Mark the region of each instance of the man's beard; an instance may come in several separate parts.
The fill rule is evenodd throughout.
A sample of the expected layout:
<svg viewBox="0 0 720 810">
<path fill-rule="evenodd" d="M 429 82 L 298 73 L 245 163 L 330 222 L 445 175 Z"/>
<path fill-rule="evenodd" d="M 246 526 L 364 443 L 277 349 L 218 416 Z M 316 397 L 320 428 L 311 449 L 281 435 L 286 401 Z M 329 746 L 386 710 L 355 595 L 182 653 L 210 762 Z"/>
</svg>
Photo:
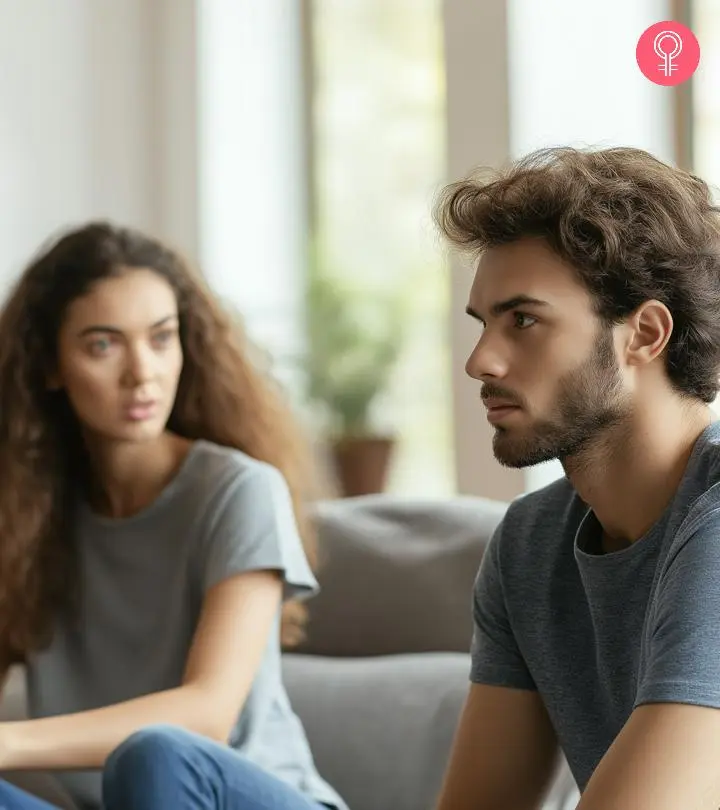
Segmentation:
<svg viewBox="0 0 720 810">
<path fill-rule="evenodd" d="M 502 465 L 514 468 L 530 467 L 556 458 L 562 462 L 568 458 L 577 456 L 590 447 L 609 428 L 622 422 L 628 412 L 620 397 L 621 381 L 614 351 L 611 330 L 601 326 L 601 332 L 595 349 L 579 368 L 561 378 L 558 387 L 557 417 L 531 424 L 525 434 L 519 429 L 497 427 L 493 440 L 494 455 Z"/>
</svg>

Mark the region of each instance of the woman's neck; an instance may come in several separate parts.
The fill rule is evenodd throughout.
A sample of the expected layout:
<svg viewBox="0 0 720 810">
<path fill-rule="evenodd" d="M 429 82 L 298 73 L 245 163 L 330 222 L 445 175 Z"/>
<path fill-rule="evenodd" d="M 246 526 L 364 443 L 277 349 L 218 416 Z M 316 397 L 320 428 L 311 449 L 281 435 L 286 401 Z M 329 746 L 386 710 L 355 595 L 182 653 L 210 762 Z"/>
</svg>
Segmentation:
<svg viewBox="0 0 720 810">
<path fill-rule="evenodd" d="M 92 506 L 100 513 L 116 518 L 129 517 L 150 505 L 176 475 L 192 445 L 191 441 L 167 432 L 154 440 L 136 443 L 99 441 L 95 438 L 86 441 L 91 468 L 90 498 Z"/>
</svg>

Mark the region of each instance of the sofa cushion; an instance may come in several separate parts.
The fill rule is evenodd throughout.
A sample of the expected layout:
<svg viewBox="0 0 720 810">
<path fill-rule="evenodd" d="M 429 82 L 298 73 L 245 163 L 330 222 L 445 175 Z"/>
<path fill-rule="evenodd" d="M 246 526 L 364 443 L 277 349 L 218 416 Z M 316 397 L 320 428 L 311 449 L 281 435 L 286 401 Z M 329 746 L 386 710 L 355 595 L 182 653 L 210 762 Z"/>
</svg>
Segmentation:
<svg viewBox="0 0 720 810">
<path fill-rule="evenodd" d="M 458 497 L 442 500 L 408 499 L 379 495 L 320 502 L 316 507 L 315 516 L 319 537 L 321 593 L 309 602 L 310 619 L 307 639 L 297 652 L 336 656 L 363 656 L 432 651 L 468 652 L 472 633 L 471 608 L 472 586 L 487 542 L 508 507 L 505 503 L 475 497 Z"/>
<path fill-rule="evenodd" d="M 467 653 L 427 653 L 415 655 L 333 659 L 293 654 L 284 656 L 284 678 L 293 707 L 304 724 L 319 772 L 335 787 L 353 810 L 431 810 L 438 794 L 461 708 L 467 693 L 470 662 Z"/>
</svg>

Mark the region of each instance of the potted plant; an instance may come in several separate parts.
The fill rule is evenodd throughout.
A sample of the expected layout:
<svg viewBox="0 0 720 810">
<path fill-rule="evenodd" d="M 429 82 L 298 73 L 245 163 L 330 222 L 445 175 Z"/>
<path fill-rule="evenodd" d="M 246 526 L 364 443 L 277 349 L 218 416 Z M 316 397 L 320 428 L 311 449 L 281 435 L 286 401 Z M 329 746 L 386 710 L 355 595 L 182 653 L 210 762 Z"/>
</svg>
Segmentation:
<svg viewBox="0 0 720 810">
<path fill-rule="evenodd" d="M 374 407 L 382 394 L 386 393 L 402 344 L 402 304 L 399 295 L 382 295 L 377 292 L 351 285 L 348 281 L 332 276 L 319 263 L 313 262 L 309 273 L 307 301 L 307 351 L 305 360 L 306 388 L 308 399 L 319 411 L 329 443 L 341 491 L 345 497 L 383 491 L 396 439 L 393 435 L 377 429 L 374 419 Z"/>
</svg>

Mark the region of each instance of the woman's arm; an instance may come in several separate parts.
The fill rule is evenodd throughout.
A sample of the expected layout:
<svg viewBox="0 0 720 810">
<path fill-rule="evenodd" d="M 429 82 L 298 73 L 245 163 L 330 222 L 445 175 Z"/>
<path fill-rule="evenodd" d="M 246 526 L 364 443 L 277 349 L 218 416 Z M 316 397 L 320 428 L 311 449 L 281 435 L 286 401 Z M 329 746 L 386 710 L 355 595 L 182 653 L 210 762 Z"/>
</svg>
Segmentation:
<svg viewBox="0 0 720 810">
<path fill-rule="evenodd" d="M 273 620 L 279 609 L 282 596 L 281 575 L 275 571 L 249 571 L 232 576 L 211 588 L 206 596 L 187 662 L 182 686 L 103 708 L 66 715 L 0 724 L 0 769 L 73 769 L 100 768 L 113 750 L 133 732 L 144 726 L 157 723 L 175 724 L 222 742 L 226 742 L 251 686 L 266 647 Z"/>
</svg>

